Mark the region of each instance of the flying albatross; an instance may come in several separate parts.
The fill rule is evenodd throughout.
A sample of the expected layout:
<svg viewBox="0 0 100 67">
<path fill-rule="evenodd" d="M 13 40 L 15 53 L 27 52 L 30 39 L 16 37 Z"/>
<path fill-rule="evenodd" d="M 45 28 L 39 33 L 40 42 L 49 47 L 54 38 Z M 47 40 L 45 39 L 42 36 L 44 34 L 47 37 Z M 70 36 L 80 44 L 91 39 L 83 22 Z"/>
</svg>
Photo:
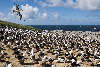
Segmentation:
<svg viewBox="0 0 100 67">
<path fill-rule="evenodd" d="M 20 5 L 16 4 L 16 8 L 17 9 L 13 10 L 13 14 L 15 11 L 20 18 L 21 21 L 22 18 L 22 14 L 19 12 L 24 10 L 20 9 L 19 10 L 19 6 Z"/>
</svg>

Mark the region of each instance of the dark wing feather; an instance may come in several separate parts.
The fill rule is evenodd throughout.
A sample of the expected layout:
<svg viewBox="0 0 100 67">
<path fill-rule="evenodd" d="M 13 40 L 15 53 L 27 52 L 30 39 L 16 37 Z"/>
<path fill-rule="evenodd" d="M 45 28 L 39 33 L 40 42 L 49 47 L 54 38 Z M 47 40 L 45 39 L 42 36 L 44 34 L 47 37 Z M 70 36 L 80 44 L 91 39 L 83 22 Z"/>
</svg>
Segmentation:
<svg viewBox="0 0 100 67">
<path fill-rule="evenodd" d="M 22 16 L 20 12 L 18 12 L 18 14 L 20 18 L 21 21 L 22 17 Z"/>
<path fill-rule="evenodd" d="M 16 10 L 19 10 L 19 6 L 18 8 L 19 5 L 16 5 Z"/>
</svg>

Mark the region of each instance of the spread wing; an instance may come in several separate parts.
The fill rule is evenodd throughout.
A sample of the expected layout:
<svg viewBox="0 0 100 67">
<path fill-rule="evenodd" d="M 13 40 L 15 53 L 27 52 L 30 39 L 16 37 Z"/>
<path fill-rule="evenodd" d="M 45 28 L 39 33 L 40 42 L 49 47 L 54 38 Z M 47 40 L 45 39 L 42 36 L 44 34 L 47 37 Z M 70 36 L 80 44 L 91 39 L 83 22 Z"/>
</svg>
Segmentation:
<svg viewBox="0 0 100 67">
<path fill-rule="evenodd" d="M 16 10 L 19 10 L 19 7 L 17 6 L 20 6 L 16 4 Z"/>
<path fill-rule="evenodd" d="M 20 18 L 21 21 L 22 17 L 22 16 L 20 12 L 18 12 L 18 14 Z"/>
</svg>

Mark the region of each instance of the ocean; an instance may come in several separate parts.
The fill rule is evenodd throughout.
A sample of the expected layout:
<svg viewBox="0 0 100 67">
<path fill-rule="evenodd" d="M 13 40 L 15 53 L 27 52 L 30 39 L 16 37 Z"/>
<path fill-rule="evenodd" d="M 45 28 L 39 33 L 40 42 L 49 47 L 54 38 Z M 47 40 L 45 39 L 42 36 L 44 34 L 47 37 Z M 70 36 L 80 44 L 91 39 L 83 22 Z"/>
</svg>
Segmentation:
<svg viewBox="0 0 100 67">
<path fill-rule="evenodd" d="M 32 25 L 30 26 L 35 27 L 42 30 L 58 30 L 71 31 L 95 31 L 93 32 L 98 31 L 100 31 L 100 25 Z"/>
</svg>

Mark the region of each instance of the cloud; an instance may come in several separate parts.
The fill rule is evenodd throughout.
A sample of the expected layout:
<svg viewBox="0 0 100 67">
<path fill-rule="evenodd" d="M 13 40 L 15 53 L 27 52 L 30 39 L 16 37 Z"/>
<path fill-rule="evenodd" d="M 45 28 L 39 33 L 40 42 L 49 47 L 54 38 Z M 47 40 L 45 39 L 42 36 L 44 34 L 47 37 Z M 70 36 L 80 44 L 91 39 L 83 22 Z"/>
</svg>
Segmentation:
<svg viewBox="0 0 100 67">
<path fill-rule="evenodd" d="M 19 18 L 15 13 L 9 12 L 7 16 L 6 16 L 8 21 L 14 21 L 12 22 L 18 21 Z"/>
<path fill-rule="evenodd" d="M 47 2 L 51 3 L 48 5 L 52 7 L 55 6 L 60 6 L 64 5 L 64 1 L 60 0 L 47 0 Z"/>
<path fill-rule="evenodd" d="M 54 12 L 53 15 L 55 19 L 58 19 L 59 16 L 57 12 Z"/>
<path fill-rule="evenodd" d="M 36 2 L 43 7 L 52 7 L 59 6 L 63 6 L 64 2 L 61 0 L 46 0 L 45 2 L 41 0 Z"/>
<path fill-rule="evenodd" d="M 41 0 L 42 1 L 38 1 L 38 5 L 39 4 L 43 7 L 67 7 L 78 8 L 84 10 L 99 10 L 100 8 L 100 0 L 46 0 L 45 2 Z"/>
<path fill-rule="evenodd" d="M 4 17 L 4 15 L 1 11 L 0 14 L 0 19 Z"/>
<path fill-rule="evenodd" d="M 2 20 L 6 21 L 7 19 L 7 18 L 4 13 L 0 12 L 0 20 Z"/>
<path fill-rule="evenodd" d="M 48 6 L 48 4 L 42 1 L 37 1 L 36 3 L 43 7 L 43 8 Z"/>
<path fill-rule="evenodd" d="M 45 19 L 48 20 L 46 19 L 51 20 L 57 20 L 59 17 L 59 13 L 57 12 L 52 12 L 46 11 L 41 13 L 40 12 L 40 17 L 38 17 L 42 20 L 43 19 Z"/>
<path fill-rule="evenodd" d="M 86 10 L 96 10 L 100 9 L 100 0 L 77 0 L 76 4 L 76 8 L 78 8 Z"/>
<path fill-rule="evenodd" d="M 26 1 L 24 0 L 13 0 L 16 1 Z"/>
<path fill-rule="evenodd" d="M 28 19 L 28 18 L 32 18 L 36 16 L 38 14 L 39 10 L 37 7 L 35 7 L 31 6 L 27 4 L 24 6 L 25 5 L 21 5 L 21 9 L 24 11 L 21 12 L 23 16 L 23 18 Z"/>
<path fill-rule="evenodd" d="M 6 15 L 2 12 L 0 12 L 0 20 L 6 21 L 10 21 L 13 22 L 18 21 L 18 17 L 13 14 L 10 12 Z"/>
<path fill-rule="evenodd" d="M 47 19 L 48 17 L 48 15 L 45 11 L 43 14 L 42 12 L 41 18 L 43 19 Z"/>
</svg>

